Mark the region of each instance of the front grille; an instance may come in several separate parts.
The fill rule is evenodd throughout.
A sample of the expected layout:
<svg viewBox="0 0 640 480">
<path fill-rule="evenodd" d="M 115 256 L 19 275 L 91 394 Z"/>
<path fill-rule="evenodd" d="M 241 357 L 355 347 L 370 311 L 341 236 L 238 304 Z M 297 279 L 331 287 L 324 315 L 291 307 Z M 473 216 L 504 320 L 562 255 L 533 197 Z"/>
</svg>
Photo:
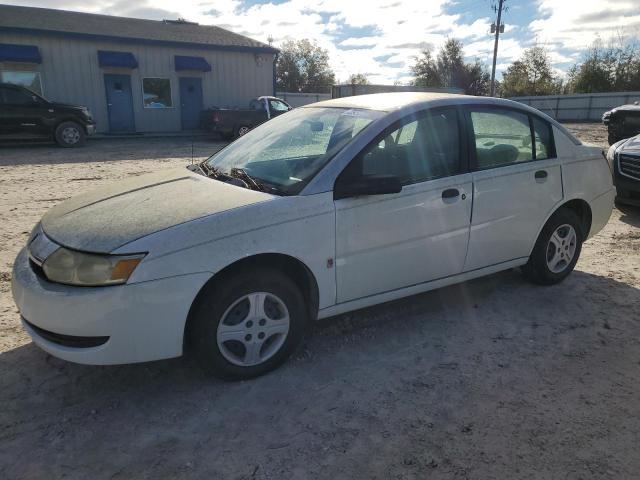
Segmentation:
<svg viewBox="0 0 640 480">
<path fill-rule="evenodd" d="M 628 155 L 619 155 L 619 167 L 621 173 L 630 177 L 640 180 L 640 157 L 636 157 Z"/>
<path fill-rule="evenodd" d="M 48 331 L 34 325 L 23 318 L 23 321 L 36 333 L 42 338 L 58 345 L 75 348 L 85 348 L 96 347 L 102 345 L 108 341 L 110 337 L 106 336 L 87 337 L 64 335 Z"/>
</svg>

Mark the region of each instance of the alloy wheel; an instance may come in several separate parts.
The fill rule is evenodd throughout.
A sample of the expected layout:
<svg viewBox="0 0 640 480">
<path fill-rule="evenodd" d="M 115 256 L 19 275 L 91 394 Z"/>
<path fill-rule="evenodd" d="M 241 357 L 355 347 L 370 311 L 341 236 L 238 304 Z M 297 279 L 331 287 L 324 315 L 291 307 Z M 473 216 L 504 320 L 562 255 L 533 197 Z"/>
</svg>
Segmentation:
<svg viewBox="0 0 640 480">
<path fill-rule="evenodd" d="M 552 273 L 561 273 L 570 265 L 575 255 L 577 244 L 577 235 L 575 230 L 570 224 L 563 224 L 557 228 L 551 236 L 547 248 L 547 255 L 546 253 L 547 266 Z"/>
<path fill-rule="evenodd" d="M 71 145 L 77 143 L 80 139 L 80 133 L 76 127 L 67 127 L 63 129 L 62 134 L 63 141 L 67 144 Z"/>
<path fill-rule="evenodd" d="M 290 318 L 288 310 L 284 302 L 274 294 L 265 292 L 255 292 L 243 296 L 234 302 L 224 313 L 217 329 L 217 345 L 225 359 L 235 365 L 246 367 L 257 365 L 265 362 L 271 358 L 280 350 L 286 339 L 290 328 Z"/>
</svg>

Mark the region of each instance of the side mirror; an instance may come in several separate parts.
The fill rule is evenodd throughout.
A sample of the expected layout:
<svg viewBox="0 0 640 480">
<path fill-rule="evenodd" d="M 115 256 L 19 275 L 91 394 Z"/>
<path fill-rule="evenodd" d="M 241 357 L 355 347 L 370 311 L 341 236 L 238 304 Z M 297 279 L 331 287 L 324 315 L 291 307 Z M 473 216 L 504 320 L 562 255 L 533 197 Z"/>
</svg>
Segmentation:
<svg viewBox="0 0 640 480">
<path fill-rule="evenodd" d="M 399 178 L 393 175 L 365 175 L 355 179 L 342 181 L 338 180 L 335 185 L 334 190 L 334 200 L 345 198 L 369 195 L 379 195 L 399 193 L 402 189 L 402 185 Z"/>
</svg>

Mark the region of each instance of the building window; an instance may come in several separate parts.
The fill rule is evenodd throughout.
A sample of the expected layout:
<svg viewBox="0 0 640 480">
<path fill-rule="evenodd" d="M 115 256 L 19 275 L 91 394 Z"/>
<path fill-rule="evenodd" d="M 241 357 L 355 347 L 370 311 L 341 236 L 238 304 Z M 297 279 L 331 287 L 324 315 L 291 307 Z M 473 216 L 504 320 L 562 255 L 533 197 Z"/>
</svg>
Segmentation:
<svg viewBox="0 0 640 480">
<path fill-rule="evenodd" d="M 173 107 L 172 103 L 172 99 L 170 79 L 164 78 L 149 77 L 142 79 L 143 95 L 143 102 L 144 108 L 169 108 Z"/>
<path fill-rule="evenodd" d="M 0 71 L 0 82 L 21 85 L 26 87 L 38 94 L 42 96 L 42 86 L 39 72 L 23 71 L 8 71 Z"/>
</svg>

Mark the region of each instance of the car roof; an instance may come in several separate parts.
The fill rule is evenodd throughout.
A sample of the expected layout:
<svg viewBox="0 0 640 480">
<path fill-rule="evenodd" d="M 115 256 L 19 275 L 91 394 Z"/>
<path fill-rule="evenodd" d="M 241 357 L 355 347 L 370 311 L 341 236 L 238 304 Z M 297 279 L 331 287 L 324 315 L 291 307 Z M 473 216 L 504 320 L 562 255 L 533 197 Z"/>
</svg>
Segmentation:
<svg viewBox="0 0 640 480">
<path fill-rule="evenodd" d="M 356 108 L 383 111 L 390 111 L 413 105 L 417 105 L 434 100 L 453 98 L 463 96 L 454 94 L 429 92 L 392 92 L 390 93 L 383 93 L 362 95 L 338 98 L 322 101 L 307 105 L 304 107 L 325 107 L 348 108 Z"/>
<path fill-rule="evenodd" d="M 515 109 L 533 114 L 544 119 L 558 128 L 577 145 L 582 143 L 560 123 L 543 112 L 527 105 L 511 100 L 500 98 L 436 92 L 392 92 L 337 98 L 306 105 L 300 108 L 316 108 L 321 107 L 355 109 L 364 109 L 387 112 L 403 111 L 407 113 L 430 107 L 438 107 L 458 105 L 499 106 Z"/>
<path fill-rule="evenodd" d="M 447 105 L 479 104 L 486 105 L 498 105 L 527 110 L 533 110 L 524 104 L 505 99 L 492 97 L 484 97 L 449 93 L 431 92 L 391 92 L 338 98 L 319 102 L 304 106 L 307 107 L 358 108 L 388 112 L 408 108 L 426 107 L 430 104 Z"/>
</svg>

